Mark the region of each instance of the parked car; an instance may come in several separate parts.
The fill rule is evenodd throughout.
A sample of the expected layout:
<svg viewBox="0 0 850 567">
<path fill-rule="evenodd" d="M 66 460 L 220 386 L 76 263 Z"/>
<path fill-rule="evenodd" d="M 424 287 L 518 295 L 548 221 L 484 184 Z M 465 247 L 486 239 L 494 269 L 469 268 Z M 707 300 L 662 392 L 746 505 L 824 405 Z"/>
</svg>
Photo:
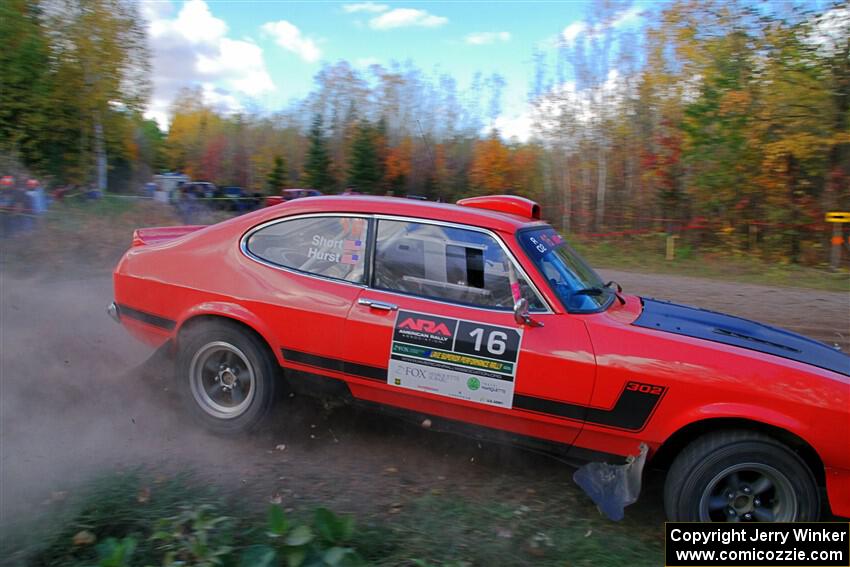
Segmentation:
<svg viewBox="0 0 850 567">
<path fill-rule="evenodd" d="M 200 199 L 211 199 L 215 197 L 218 191 L 217 187 L 213 183 L 207 182 L 192 182 L 181 185 L 181 190 L 186 194 L 190 194 Z"/>
<path fill-rule="evenodd" d="M 216 207 L 220 209 L 238 213 L 241 214 L 255 209 L 261 201 L 261 197 L 256 193 L 250 194 L 242 188 L 237 186 L 226 186 L 219 189 L 216 193 Z"/>
<path fill-rule="evenodd" d="M 227 435 L 261 426 L 283 388 L 390 408 L 447 427 L 472 425 L 529 445 L 580 458 L 617 465 L 647 446 L 649 465 L 667 470 L 663 496 L 670 520 L 737 521 L 814 521 L 820 514 L 820 489 L 824 487 L 834 514 L 850 516 L 850 453 L 845 435 L 850 418 L 850 357 L 829 346 L 790 332 L 727 315 L 622 293 L 615 284 L 606 284 L 542 218 L 538 204 L 516 196 L 467 198 L 454 205 L 403 199 L 355 196 L 298 199 L 211 226 L 141 229 L 115 271 L 112 313 L 132 334 L 156 347 L 166 346 L 175 355 L 176 387 L 190 411 L 209 428 Z"/>
<path fill-rule="evenodd" d="M 314 189 L 291 188 L 282 190 L 280 195 L 267 197 L 265 206 L 272 206 L 295 199 L 307 197 L 321 196 L 323 194 L 319 191 Z"/>
</svg>

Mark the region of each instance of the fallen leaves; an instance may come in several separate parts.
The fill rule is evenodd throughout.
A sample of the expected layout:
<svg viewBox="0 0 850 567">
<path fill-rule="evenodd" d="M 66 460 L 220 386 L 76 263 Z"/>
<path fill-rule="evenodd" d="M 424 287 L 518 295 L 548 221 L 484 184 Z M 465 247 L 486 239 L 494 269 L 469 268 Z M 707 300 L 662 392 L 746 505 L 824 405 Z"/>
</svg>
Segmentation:
<svg viewBox="0 0 850 567">
<path fill-rule="evenodd" d="M 73 535 L 72 542 L 75 547 L 89 546 L 94 544 L 97 540 L 96 535 L 90 531 L 86 530 L 82 530 Z"/>
<path fill-rule="evenodd" d="M 137 494 L 136 498 L 138 503 L 143 504 L 149 502 L 151 495 L 151 490 L 147 487 L 142 487 Z"/>
</svg>

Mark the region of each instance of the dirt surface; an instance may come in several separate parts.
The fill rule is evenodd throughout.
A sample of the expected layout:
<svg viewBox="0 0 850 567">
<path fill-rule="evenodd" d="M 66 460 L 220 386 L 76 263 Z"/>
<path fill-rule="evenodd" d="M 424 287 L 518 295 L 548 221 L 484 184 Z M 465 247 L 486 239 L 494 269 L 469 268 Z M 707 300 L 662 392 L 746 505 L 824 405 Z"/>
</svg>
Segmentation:
<svg viewBox="0 0 850 567">
<path fill-rule="evenodd" d="M 626 293 L 658 298 L 719 311 L 782 327 L 830 344 L 838 344 L 845 352 L 850 351 L 850 290 L 846 293 L 830 292 L 788 287 L 774 287 L 751 284 L 726 282 L 699 278 L 606 270 L 599 270 L 605 280 L 615 280 L 622 285 Z"/>
<path fill-rule="evenodd" d="M 417 425 L 344 407 L 331 410 L 299 398 L 284 400 L 271 423 L 260 435 L 218 439 L 185 420 L 174 399 L 168 364 L 132 339 L 104 314 L 112 295 L 109 274 L 75 281 L 60 276 L 19 279 L 0 273 L 0 505 L 0 524 L 13 523 L 50 505 L 80 481 L 100 471 L 142 464 L 167 471 L 191 468 L 214 485 L 234 492 L 244 501 L 261 505 L 275 499 L 287 507 L 322 502 L 341 512 L 356 512 L 362 517 L 391 515 L 421 494 L 456 494 L 459 498 L 507 500 L 520 506 L 553 505 L 572 517 L 598 518 L 598 511 L 571 481 L 572 469 L 555 460 L 522 450 L 426 430 Z M 604 275 L 620 282 L 629 292 L 661 297 L 783 325 L 825 340 L 848 336 L 848 294 L 772 288 L 679 277 L 607 271 Z M 628 509 L 622 530 L 661 525 L 663 517 L 657 480 L 652 480 L 641 502 Z"/>
</svg>

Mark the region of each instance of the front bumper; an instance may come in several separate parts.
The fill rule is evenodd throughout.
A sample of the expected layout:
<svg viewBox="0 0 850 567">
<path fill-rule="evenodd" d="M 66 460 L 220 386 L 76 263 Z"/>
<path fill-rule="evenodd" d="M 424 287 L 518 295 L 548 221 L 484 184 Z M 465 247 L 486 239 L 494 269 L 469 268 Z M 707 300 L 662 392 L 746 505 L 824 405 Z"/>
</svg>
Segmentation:
<svg viewBox="0 0 850 567">
<path fill-rule="evenodd" d="M 830 507 L 834 515 L 850 518 L 850 470 L 826 467 L 826 477 L 827 491 Z"/>
</svg>

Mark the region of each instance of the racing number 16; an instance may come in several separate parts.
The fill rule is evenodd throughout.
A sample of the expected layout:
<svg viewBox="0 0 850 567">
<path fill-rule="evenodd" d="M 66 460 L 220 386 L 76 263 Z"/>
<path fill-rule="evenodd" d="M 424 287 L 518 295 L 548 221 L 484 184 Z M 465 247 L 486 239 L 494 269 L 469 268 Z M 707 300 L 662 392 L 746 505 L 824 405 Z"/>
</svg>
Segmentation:
<svg viewBox="0 0 850 567">
<path fill-rule="evenodd" d="M 499 326 L 460 320 L 458 325 L 456 342 L 454 347 L 456 352 L 486 357 L 509 362 L 516 362 L 521 334 L 517 330 Z"/>
<path fill-rule="evenodd" d="M 492 330 L 487 334 L 486 345 L 487 352 L 493 355 L 499 355 L 504 354 L 507 347 L 506 341 L 508 340 L 507 334 L 501 331 Z M 469 336 L 474 339 L 474 350 L 480 353 L 483 341 L 484 343 L 485 329 L 478 327 L 469 332 Z"/>
</svg>

